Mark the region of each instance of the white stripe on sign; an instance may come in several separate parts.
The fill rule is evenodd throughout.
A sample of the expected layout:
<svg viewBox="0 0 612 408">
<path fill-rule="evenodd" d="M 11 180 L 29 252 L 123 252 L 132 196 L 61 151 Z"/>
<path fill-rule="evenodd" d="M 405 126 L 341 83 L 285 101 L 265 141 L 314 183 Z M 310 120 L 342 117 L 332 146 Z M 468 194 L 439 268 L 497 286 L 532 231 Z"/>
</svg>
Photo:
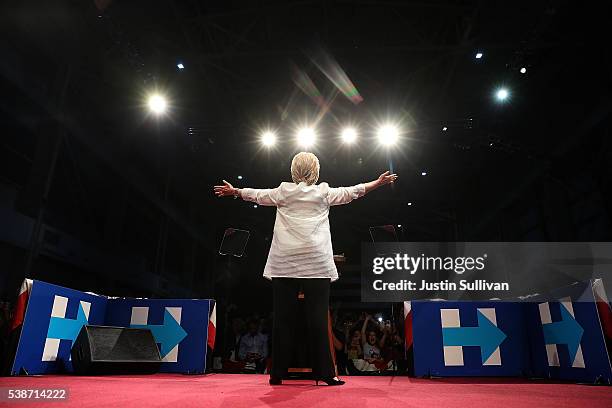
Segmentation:
<svg viewBox="0 0 612 408">
<path fill-rule="evenodd" d="M 558 352 L 556 344 L 547 344 L 545 345 L 548 363 L 549 366 L 560 366 Z M 538 304 L 541 321 L 542 324 L 547 324 L 552 323 L 552 320 L 549 303 L 545 302 Z"/>
<path fill-rule="evenodd" d="M 547 355 L 548 365 L 551 366 L 559 367 L 560 365 L 558 353 L 556 344 L 546 344 L 546 351 Z"/>
<path fill-rule="evenodd" d="M 446 328 L 461 327 L 459 313 L 459 309 L 440 309 L 441 317 L 441 324 L 442 328 Z"/>
<path fill-rule="evenodd" d="M 463 353 L 463 346 L 443 346 L 444 358 L 444 362 L 445 366 L 464 366 Z"/>
<path fill-rule="evenodd" d="M 54 297 L 53 305 L 51 313 L 51 317 L 65 318 L 66 311 L 68 302 L 68 298 L 62 296 L 56 295 Z"/>
<path fill-rule="evenodd" d="M 571 297 L 566 297 L 559 300 L 559 301 L 562 307 L 566 307 L 565 308 L 571 316 L 575 318 Z"/>
<path fill-rule="evenodd" d="M 60 339 L 46 338 L 45 344 L 41 361 L 56 361 L 58 355 L 60 343 Z"/>
<path fill-rule="evenodd" d="M 80 301 L 81 306 L 84 312 L 86 319 L 89 320 L 90 311 L 91 307 L 91 303 L 89 302 L 84 301 Z"/>
<path fill-rule="evenodd" d="M 542 303 L 538 304 L 541 321 L 542 324 L 547 324 L 552 323 L 552 320 L 549 306 L 548 302 L 544 302 L 546 303 Z"/>
<path fill-rule="evenodd" d="M 576 355 L 574 360 L 572 363 L 572 367 L 577 368 L 586 368 L 585 363 L 582 351 L 582 348 L 580 344 L 578 346 Z"/>
<path fill-rule="evenodd" d="M 175 347 L 162 358 L 162 362 L 178 362 L 178 350 L 179 346 L 178 343 Z M 180 325 L 181 321 L 182 311 L 182 307 L 167 307 L 165 308 L 168 312 Z"/>
<path fill-rule="evenodd" d="M 148 323 L 148 317 L 149 307 L 132 307 L 132 312 L 131 316 L 130 325 L 147 325 Z"/>
<path fill-rule="evenodd" d="M 483 364 L 485 366 L 501 366 L 502 364 L 501 360 L 500 347 L 498 346 L 495 350 Z M 497 327 L 496 314 L 495 308 L 478 308 L 477 310 L 481 313 L 490 321 Z"/>
</svg>

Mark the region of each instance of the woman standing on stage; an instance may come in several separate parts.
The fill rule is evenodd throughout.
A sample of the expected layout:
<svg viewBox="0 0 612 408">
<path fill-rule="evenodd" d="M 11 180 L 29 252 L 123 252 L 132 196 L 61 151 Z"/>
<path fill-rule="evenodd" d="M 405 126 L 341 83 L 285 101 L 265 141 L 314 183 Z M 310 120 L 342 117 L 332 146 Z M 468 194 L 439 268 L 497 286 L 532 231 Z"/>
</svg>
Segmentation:
<svg viewBox="0 0 612 408">
<path fill-rule="evenodd" d="M 213 187 L 217 197 L 232 196 L 261 205 L 277 207 L 276 218 L 271 246 L 263 276 L 272 280 L 273 301 L 272 365 L 269 383 L 278 386 L 286 375 L 292 354 L 294 321 L 297 311 L 297 295 L 300 290 L 304 293 L 306 316 L 314 378 L 330 385 L 341 385 L 345 383 L 336 377 L 329 346 L 328 331 L 328 314 L 330 283 L 338 279 L 338 273 L 334 262 L 328 216 L 330 206 L 346 204 L 381 186 L 392 183 L 397 179 L 397 175 L 386 172 L 373 181 L 349 187 L 332 188 L 326 183 L 317 184 L 320 167 L 318 158 L 312 153 L 301 152 L 294 157 L 290 166 L 293 183 L 285 182 L 272 189 L 235 188 L 224 179 L 224 185 Z"/>
</svg>

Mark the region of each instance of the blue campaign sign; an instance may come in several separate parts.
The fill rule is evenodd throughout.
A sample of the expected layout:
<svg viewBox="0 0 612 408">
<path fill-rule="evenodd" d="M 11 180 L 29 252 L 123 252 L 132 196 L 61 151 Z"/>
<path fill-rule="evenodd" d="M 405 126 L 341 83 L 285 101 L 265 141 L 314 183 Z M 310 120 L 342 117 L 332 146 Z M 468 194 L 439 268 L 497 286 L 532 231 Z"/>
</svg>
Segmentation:
<svg viewBox="0 0 612 408">
<path fill-rule="evenodd" d="M 62 372 L 72 372 L 72 364 L 70 360 L 70 350 L 82 327 L 87 324 L 126 327 L 149 328 L 160 348 L 162 363 L 160 372 L 203 373 L 206 367 L 209 313 L 213 304 L 213 300 L 181 299 L 137 299 L 121 298 L 109 299 L 104 296 L 86 293 L 39 281 L 33 281 L 17 350 L 11 374 L 18 375 L 23 367 L 29 374 L 46 374 Z"/>
<path fill-rule="evenodd" d="M 597 381 L 612 382 L 612 371 L 593 291 L 591 281 L 579 283 L 553 291 L 546 299 L 529 304 L 529 312 L 526 322 L 529 333 L 533 372 L 537 376 L 548 378 L 593 382 Z"/>
<path fill-rule="evenodd" d="M 108 299 L 106 318 L 106 324 L 117 326 L 147 328 L 151 330 L 156 341 L 159 345 L 162 362 L 160 372 L 203 373 L 206 367 L 207 342 L 209 314 L 213 300 L 182 299 L 124 299 Z"/>
<path fill-rule="evenodd" d="M 100 325 L 104 323 L 106 304 L 106 297 L 86 293 L 39 281 L 34 280 L 27 307 L 21 334 L 12 370 L 13 375 L 18 374 L 22 368 L 31 374 L 41 374 L 73 371 L 70 359 L 70 351 L 72 344 L 84 324 Z"/>
<path fill-rule="evenodd" d="M 523 304 L 504 302 L 478 302 L 414 301 L 412 304 L 415 375 L 420 376 L 430 375 L 437 376 L 520 376 L 527 372 L 529 365 L 527 349 L 528 345 L 525 331 L 523 326 L 525 309 Z"/>
</svg>

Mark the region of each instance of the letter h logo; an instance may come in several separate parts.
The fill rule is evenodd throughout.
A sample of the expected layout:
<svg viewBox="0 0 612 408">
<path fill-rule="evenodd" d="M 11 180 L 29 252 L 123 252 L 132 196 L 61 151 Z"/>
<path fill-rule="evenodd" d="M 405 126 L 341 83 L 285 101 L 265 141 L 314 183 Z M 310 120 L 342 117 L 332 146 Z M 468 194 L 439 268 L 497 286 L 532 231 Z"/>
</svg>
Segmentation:
<svg viewBox="0 0 612 408">
<path fill-rule="evenodd" d="M 151 330 L 156 342 L 160 344 L 160 353 L 162 358 L 162 362 L 178 362 L 179 344 L 187 335 L 186 331 L 180 326 L 182 311 L 182 307 L 164 307 L 163 324 L 149 324 L 149 307 L 132 307 L 130 327 L 135 328 L 143 328 Z"/>
<path fill-rule="evenodd" d="M 497 326 L 495 308 L 477 308 L 476 312 L 477 316 L 478 326 L 472 327 L 461 326 L 460 320 L 459 309 L 440 309 L 443 344 L 444 360 L 445 366 L 464 366 L 463 349 L 464 346 L 479 346 L 481 351 L 481 357 L 482 365 L 495 366 L 501 366 L 500 346 L 507 336 Z"/>
<path fill-rule="evenodd" d="M 91 302 L 79 301 L 78 309 L 76 319 L 65 318 L 69 298 L 63 296 L 55 295 L 51 312 L 50 320 L 42 356 L 42 361 L 56 361 L 57 359 L 61 340 L 69 340 L 74 343 L 82 327 L 87 324 L 91 306 Z M 71 360 L 69 355 L 68 360 Z"/>
<path fill-rule="evenodd" d="M 538 304 L 548 362 L 549 367 L 554 366 L 560 366 L 558 351 L 558 344 L 565 344 L 568 348 L 569 356 L 572 368 L 585 368 L 585 364 L 581 346 L 580 344 L 584 330 L 580 324 L 575 319 L 571 298 L 567 297 L 559 300 L 561 316 L 561 320 L 556 322 L 552 321 L 550 306 L 548 302 Z"/>
</svg>

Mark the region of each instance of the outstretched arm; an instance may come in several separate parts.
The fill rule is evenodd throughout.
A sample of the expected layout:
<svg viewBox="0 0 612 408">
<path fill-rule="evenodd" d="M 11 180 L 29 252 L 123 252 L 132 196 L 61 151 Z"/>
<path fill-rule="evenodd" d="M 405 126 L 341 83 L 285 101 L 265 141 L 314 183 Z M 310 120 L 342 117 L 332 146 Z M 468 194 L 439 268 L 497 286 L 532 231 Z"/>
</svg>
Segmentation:
<svg viewBox="0 0 612 408">
<path fill-rule="evenodd" d="M 234 188 L 233 185 L 225 180 L 223 180 L 224 185 L 218 185 L 214 186 L 214 192 L 217 197 L 221 197 L 230 196 L 238 197 L 240 196 L 238 188 Z"/>
<path fill-rule="evenodd" d="M 377 188 L 387 184 L 394 183 L 398 178 L 397 174 L 390 174 L 390 171 L 386 171 L 386 172 L 382 174 L 375 180 L 365 183 L 364 182 L 365 188 L 365 194 L 369 193 Z"/>
<path fill-rule="evenodd" d="M 338 205 L 346 204 L 360 197 L 381 186 L 394 182 L 398 176 L 387 171 L 379 176 L 376 180 L 369 182 L 360 184 L 350 187 L 346 187 L 330 188 L 327 196 L 329 205 L 333 206 Z"/>
<path fill-rule="evenodd" d="M 364 346 L 367 341 L 366 336 L 366 332 L 368 323 L 371 318 L 372 317 L 368 314 L 367 314 L 364 319 L 364 321 L 361 332 L 361 337 L 362 343 Z"/>
<path fill-rule="evenodd" d="M 255 202 L 260 205 L 269 206 L 277 206 L 281 198 L 280 195 L 280 189 L 279 187 L 272 189 L 261 189 L 243 188 L 241 189 L 233 187 L 230 183 L 225 180 L 223 180 L 224 185 L 220 185 L 214 186 L 214 193 L 219 197 L 232 196 L 236 198 L 240 198 L 246 201 L 250 201 Z"/>
</svg>

